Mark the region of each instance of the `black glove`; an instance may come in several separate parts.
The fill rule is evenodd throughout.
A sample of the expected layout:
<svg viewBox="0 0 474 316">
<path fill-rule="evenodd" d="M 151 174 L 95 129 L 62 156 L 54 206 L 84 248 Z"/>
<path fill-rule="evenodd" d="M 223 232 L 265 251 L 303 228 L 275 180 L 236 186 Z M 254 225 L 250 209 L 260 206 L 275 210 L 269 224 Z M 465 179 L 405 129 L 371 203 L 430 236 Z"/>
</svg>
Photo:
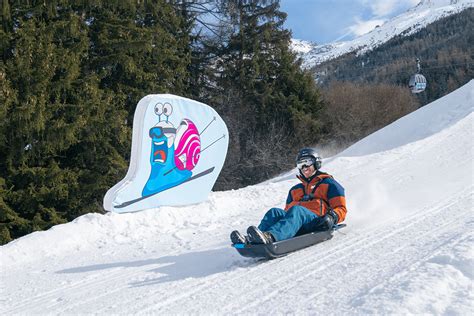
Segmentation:
<svg viewBox="0 0 474 316">
<path fill-rule="evenodd" d="M 332 229 L 332 228 L 338 221 L 338 215 L 331 209 L 321 218 L 320 219 L 318 225 L 317 223 L 316 231 L 326 231 Z"/>
</svg>

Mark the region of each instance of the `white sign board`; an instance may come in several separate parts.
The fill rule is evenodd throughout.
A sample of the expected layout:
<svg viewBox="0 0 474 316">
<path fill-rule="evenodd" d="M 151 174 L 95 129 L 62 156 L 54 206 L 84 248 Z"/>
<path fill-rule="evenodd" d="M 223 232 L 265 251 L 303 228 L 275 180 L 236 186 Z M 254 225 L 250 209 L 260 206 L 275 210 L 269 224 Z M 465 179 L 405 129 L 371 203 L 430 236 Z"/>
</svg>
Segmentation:
<svg viewBox="0 0 474 316">
<path fill-rule="evenodd" d="M 199 203 L 206 199 L 214 184 L 224 164 L 228 146 L 228 131 L 224 122 L 213 108 L 207 105 L 190 99 L 168 94 L 148 95 L 139 101 L 134 115 L 131 159 L 129 169 L 124 179 L 111 188 L 104 197 L 104 210 L 120 213 L 133 212 L 165 205 L 172 206 Z"/>
</svg>

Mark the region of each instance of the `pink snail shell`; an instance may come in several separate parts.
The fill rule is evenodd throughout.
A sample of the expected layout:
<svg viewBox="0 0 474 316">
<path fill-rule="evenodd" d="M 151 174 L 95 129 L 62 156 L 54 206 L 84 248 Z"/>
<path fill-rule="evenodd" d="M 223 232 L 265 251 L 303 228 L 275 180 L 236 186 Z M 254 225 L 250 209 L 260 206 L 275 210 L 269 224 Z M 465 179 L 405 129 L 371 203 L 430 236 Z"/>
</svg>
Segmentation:
<svg viewBox="0 0 474 316">
<path fill-rule="evenodd" d="M 191 120 L 187 119 L 183 119 L 180 124 L 178 128 L 176 133 L 175 148 L 175 163 L 176 167 L 180 170 L 192 170 L 196 165 L 200 158 L 201 146 L 199 132 L 195 124 Z"/>
</svg>

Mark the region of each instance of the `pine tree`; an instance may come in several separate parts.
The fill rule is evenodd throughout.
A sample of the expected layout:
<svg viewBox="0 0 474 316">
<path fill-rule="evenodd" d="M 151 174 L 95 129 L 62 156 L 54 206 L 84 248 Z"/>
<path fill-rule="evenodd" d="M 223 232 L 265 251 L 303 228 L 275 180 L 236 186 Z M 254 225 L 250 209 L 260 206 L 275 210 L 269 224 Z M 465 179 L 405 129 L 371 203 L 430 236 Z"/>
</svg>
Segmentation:
<svg viewBox="0 0 474 316">
<path fill-rule="evenodd" d="M 14 19 L 20 26 L 16 29 L 7 30 L 11 40 L 9 50 L 11 55 L 7 57 L 4 65 L 6 86 L 12 89 L 5 101 L 2 135 L 4 139 L 0 148 L 2 158 L 1 165 L 1 176 L 5 181 L 2 192 L 9 188 L 2 200 L 2 222 L 6 221 L 12 238 L 35 230 L 47 228 L 54 224 L 64 222 L 67 210 L 65 201 L 70 190 L 77 185 L 77 178 L 71 170 L 61 172 L 60 159 L 64 151 L 76 141 L 76 133 L 80 127 L 74 122 L 78 109 L 77 104 L 70 104 L 71 90 L 70 88 L 77 76 L 78 58 L 82 51 L 78 45 L 68 48 L 69 43 L 61 42 L 61 33 L 70 31 L 73 26 L 59 20 L 49 22 L 47 17 L 42 14 L 42 7 L 33 7 L 30 12 L 21 7 Z M 77 36 L 77 42 L 81 45 L 81 37 Z M 17 216 L 11 216 L 13 209 Z M 25 220 L 29 223 L 25 228 Z"/>
<path fill-rule="evenodd" d="M 210 102 L 220 110 L 230 129 L 231 144 L 230 153 L 232 160 L 227 161 L 221 178 L 241 177 L 232 183 L 219 182 L 223 188 L 236 184 L 245 185 L 261 181 L 290 167 L 297 147 L 303 144 L 308 145 L 316 143 L 322 126 L 319 115 L 323 106 L 311 75 L 301 69 L 295 55 L 289 49 L 291 33 L 282 26 L 287 15 L 279 10 L 279 1 L 234 1 L 223 2 L 222 7 L 234 29 L 226 41 L 215 62 L 216 75 L 214 79 L 217 87 L 213 92 Z"/>
<path fill-rule="evenodd" d="M 170 93 L 181 94 L 185 88 L 187 74 L 185 69 L 189 63 L 188 40 L 185 23 L 175 11 L 173 7 L 164 0 L 158 1 L 143 1 L 103 2 L 101 6 L 95 6 L 88 14 L 92 45 L 89 66 L 92 71 L 97 71 L 100 81 L 100 88 L 107 91 L 112 91 L 122 98 L 117 102 L 124 103 L 128 113 L 128 121 L 132 121 L 136 104 L 144 95 L 144 91 L 150 93 Z"/>
<path fill-rule="evenodd" d="M 135 0 L 115 2 L 92 0 L 83 2 L 59 0 L 43 2 L 7 2 L 8 7 L 3 6 L 1 49 L 3 56 L 0 71 L 1 108 L 0 115 L 0 244 L 35 230 L 42 230 L 89 212 L 101 212 L 104 193 L 125 175 L 131 146 L 131 124 L 136 104 L 144 95 L 162 92 L 178 93 L 185 89 L 186 68 L 189 61 L 187 54 L 188 38 L 183 28 L 183 22 L 168 2 Z"/>
</svg>

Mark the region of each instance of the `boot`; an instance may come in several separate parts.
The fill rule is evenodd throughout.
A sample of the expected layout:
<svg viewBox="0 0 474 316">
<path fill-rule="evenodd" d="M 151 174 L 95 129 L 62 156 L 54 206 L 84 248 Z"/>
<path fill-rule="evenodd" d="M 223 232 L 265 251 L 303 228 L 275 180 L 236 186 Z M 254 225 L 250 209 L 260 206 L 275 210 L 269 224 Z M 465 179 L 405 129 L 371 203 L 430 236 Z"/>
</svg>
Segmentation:
<svg viewBox="0 0 474 316">
<path fill-rule="evenodd" d="M 269 244 L 274 242 L 275 240 L 271 233 L 267 232 L 263 232 L 258 229 L 258 228 L 254 226 L 250 226 L 247 230 L 248 238 L 250 243 L 257 244 Z"/>
<path fill-rule="evenodd" d="M 243 236 L 239 231 L 235 230 L 230 235 L 230 237 L 232 244 L 244 244 L 248 243 L 247 236 Z"/>
</svg>

